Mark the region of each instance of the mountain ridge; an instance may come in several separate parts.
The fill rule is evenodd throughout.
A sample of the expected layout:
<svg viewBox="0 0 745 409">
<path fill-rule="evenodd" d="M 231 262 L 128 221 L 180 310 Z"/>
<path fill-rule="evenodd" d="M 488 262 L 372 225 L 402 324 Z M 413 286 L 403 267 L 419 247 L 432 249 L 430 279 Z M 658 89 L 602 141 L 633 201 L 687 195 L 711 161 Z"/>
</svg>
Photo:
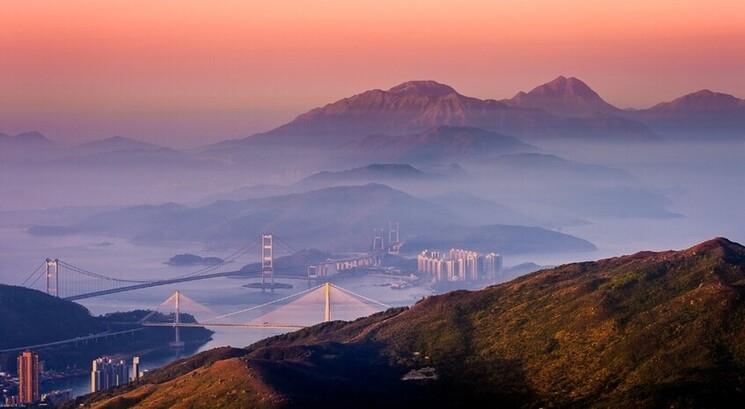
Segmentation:
<svg viewBox="0 0 745 409">
<path fill-rule="evenodd" d="M 409 161 L 417 163 L 426 162 L 443 162 L 472 159 L 491 155 L 538 151 L 538 148 L 513 137 L 479 128 L 466 126 L 440 125 L 417 133 L 397 135 L 381 134 L 373 134 L 366 137 L 354 145 L 354 151 L 364 152 L 364 156 L 392 161 Z"/>
<path fill-rule="evenodd" d="M 78 154 L 82 153 L 89 154 L 116 153 L 127 152 L 176 152 L 173 149 L 132 138 L 117 135 L 80 144 L 71 148 L 71 151 Z"/>
<path fill-rule="evenodd" d="M 40 148 L 38 147 L 47 148 L 55 147 L 55 143 L 38 131 L 26 131 L 13 135 L 0 133 L 0 146 L 2 145 L 13 148 Z"/>
<path fill-rule="evenodd" d="M 98 213 L 69 226 L 33 226 L 29 231 L 36 235 L 71 234 L 79 232 L 113 234 L 142 243 L 180 240 L 209 242 L 214 245 L 233 246 L 244 242 L 246 237 L 257 236 L 263 231 L 271 231 L 280 236 L 293 237 L 293 247 L 318 247 L 334 251 L 363 251 L 369 248 L 372 229 L 379 228 L 381 221 L 398 220 L 406 230 L 405 235 L 425 235 L 431 231 L 447 231 L 446 226 L 466 224 L 463 217 L 445 207 L 379 183 L 325 187 L 299 193 L 287 193 L 274 196 L 235 201 L 224 200 L 194 207 L 172 203 L 135 206 Z M 490 226 L 489 231 L 512 245 L 508 249 L 520 249 L 521 243 L 532 249 L 539 248 L 544 252 L 576 250 L 580 251 L 594 248 L 589 242 L 567 234 L 523 226 Z M 465 226 L 460 229 L 466 237 L 473 227 Z"/>
<path fill-rule="evenodd" d="M 730 94 L 705 89 L 684 95 L 670 101 L 660 103 L 646 109 L 625 112 L 623 116 L 642 122 L 664 134 L 675 135 L 690 139 L 699 139 L 708 140 L 714 138 L 741 138 L 745 136 L 745 101 Z"/>
<path fill-rule="evenodd" d="M 644 252 L 590 262 L 573 263 L 542 270 L 477 292 L 457 291 L 427 298 L 407 308 L 393 309 L 351 322 L 332 322 L 260 341 L 245 349 L 220 349 L 156 371 L 140 385 L 132 385 L 104 395 L 83 398 L 76 403 L 93 403 L 95 408 L 112 408 L 124 401 L 143 409 L 157 406 L 167 390 L 169 402 L 185 399 L 197 405 L 191 379 L 228 357 L 241 366 L 224 376 L 241 377 L 250 372 L 253 381 L 214 386 L 213 393 L 235 388 L 236 408 L 261 395 L 264 408 L 377 407 L 477 407 L 485 404 L 508 407 L 547 407 L 570 408 L 599 407 L 675 408 L 726 407 L 745 396 L 745 322 L 745 246 L 718 237 L 680 251 Z M 257 389 L 255 381 L 266 389 Z"/>
<path fill-rule="evenodd" d="M 538 108 L 521 106 L 504 100 L 474 98 L 461 94 L 452 87 L 435 81 L 407 81 L 386 90 L 377 89 L 365 91 L 307 111 L 289 122 L 271 130 L 240 139 L 225 141 L 205 147 L 206 152 L 228 152 L 236 148 L 270 146 L 282 143 L 315 148 L 339 147 L 356 142 L 369 135 L 380 134 L 400 135 L 420 132 L 439 126 L 468 126 L 519 137 L 541 138 L 566 136 L 575 137 L 588 137 L 587 132 L 602 130 L 606 137 L 619 132 L 619 137 L 635 133 L 637 138 L 651 138 L 652 134 L 643 124 L 635 123 L 632 119 L 619 117 L 614 121 L 601 121 L 591 118 L 571 118 L 571 121 Z"/>
</svg>

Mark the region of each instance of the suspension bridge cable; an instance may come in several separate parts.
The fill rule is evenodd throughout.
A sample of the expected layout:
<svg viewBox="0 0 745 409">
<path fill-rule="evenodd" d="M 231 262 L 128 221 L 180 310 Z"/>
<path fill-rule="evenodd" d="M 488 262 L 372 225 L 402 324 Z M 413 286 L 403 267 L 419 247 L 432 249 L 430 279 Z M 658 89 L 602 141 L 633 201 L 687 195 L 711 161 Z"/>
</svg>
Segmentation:
<svg viewBox="0 0 745 409">
<path fill-rule="evenodd" d="M 21 283 L 21 286 L 23 286 L 45 265 L 46 261 L 43 261 L 32 273 L 27 276 L 25 280 Z"/>
<path fill-rule="evenodd" d="M 42 276 L 46 275 L 44 274 L 38 274 L 34 280 L 28 287 L 30 288 L 34 288 L 34 286 Z"/>
<path fill-rule="evenodd" d="M 286 242 L 281 238 L 276 236 L 272 236 L 274 237 L 274 241 L 281 245 L 286 250 L 291 254 L 297 253 L 298 251 L 292 246 Z"/>
<path fill-rule="evenodd" d="M 326 284 L 322 284 L 315 287 L 277 299 L 268 302 L 263 304 L 258 305 L 244 309 L 229 313 L 218 316 L 206 321 L 207 322 L 225 318 L 239 314 L 251 311 L 258 309 L 293 298 L 299 296 L 303 295 L 322 288 Z"/>
<path fill-rule="evenodd" d="M 90 271 L 74 265 L 68 263 L 62 262 L 60 259 L 59 264 L 68 269 L 74 272 L 93 278 L 109 281 L 131 283 L 147 283 L 151 281 L 121 279 L 108 276 Z"/>
<path fill-rule="evenodd" d="M 58 263 L 69 269 L 81 274 L 91 277 L 110 281 L 128 283 L 138 283 L 140 284 L 153 282 L 150 280 L 132 280 L 116 278 L 111 277 L 101 274 L 90 271 L 74 265 L 72 265 L 61 260 L 59 260 Z"/>
<path fill-rule="evenodd" d="M 247 253 L 258 243 L 254 242 L 245 247 L 239 249 L 227 257 L 221 262 L 217 264 L 201 268 L 201 269 L 182 275 L 174 277 L 174 279 L 186 278 L 209 272 L 217 269 L 225 265 L 230 262 L 234 261 L 241 256 Z"/>
<path fill-rule="evenodd" d="M 333 284 L 331 284 L 332 287 L 343 292 L 348 294 L 359 298 L 374 304 L 385 307 L 386 308 L 392 308 L 392 306 L 383 303 L 365 296 L 354 292 L 347 289 L 342 288 Z"/>
</svg>

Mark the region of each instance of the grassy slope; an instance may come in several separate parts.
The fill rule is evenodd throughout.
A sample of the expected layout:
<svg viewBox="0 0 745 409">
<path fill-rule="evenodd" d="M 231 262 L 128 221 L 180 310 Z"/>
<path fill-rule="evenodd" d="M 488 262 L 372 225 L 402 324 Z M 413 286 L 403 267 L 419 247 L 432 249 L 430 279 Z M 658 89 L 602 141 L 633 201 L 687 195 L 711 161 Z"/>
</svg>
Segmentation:
<svg viewBox="0 0 745 409">
<path fill-rule="evenodd" d="M 247 393 L 234 395 L 239 407 L 404 407 L 408 406 L 453 407 L 488 403 L 506 407 L 726 407 L 731 400 L 743 398 L 745 351 L 745 247 L 718 238 L 681 252 L 643 253 L 593 262 L 571 264 L 539 272 L 478 292 L 459 291 L 429 298 L 408 309 L 393 310 L 349 323 L 329 323 L 263 341 L 235 353 L 246 366 L 233 365 L 235 376 L 245 376 Z M 181 365 L 181 372 L 172 367 L 157 372 L 133 393 L 141 407 L 162 407 L 153 396 L 167 389 L 171 399 L 188 399 L 194 407 L 207 405 L 209 397 L 194 398 L 194 386 L 175 387 L 171 384 L 199 378 Z M 400 376 L 412 368 L 435 367 L 440 379 L 421 383 L 401 382 Z M 222 395 L 241 388 L 228 382 L 224 388 L 210 389 L 211 394 Z M 258 402 L 255 396 L 271 396 Z"/>
</svg>

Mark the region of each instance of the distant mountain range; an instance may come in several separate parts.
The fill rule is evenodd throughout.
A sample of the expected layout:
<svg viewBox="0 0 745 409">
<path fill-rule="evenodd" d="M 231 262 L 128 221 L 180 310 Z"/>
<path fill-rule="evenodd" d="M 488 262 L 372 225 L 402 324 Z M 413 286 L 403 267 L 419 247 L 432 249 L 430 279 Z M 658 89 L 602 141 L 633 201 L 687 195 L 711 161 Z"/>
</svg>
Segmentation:
<svg viewBox="0 0 745 409">
<path fill-rule="evenodd" d="M 77 145 L 69 149 L 78 154 L 84 154 L 88 155 L 93 154 L 121 153 L 126 152 L 175 152 L 175 150 L 157 145 L 122 136 L 116 136 Z"/>
<path fill-rule="evenodd" d="M 11 135 L 0 133 L 0 147 L 7 148 L 15 148 L 32 147 L 37 148 L 42 147 L 49 148 L 54 146 L 54 143 L 40 133 L 35 131 L 30 131 L 21 133 L 15 135 Z"/>
<path fill-rule="evenodd" d="M 441 125 L 418 133 L 399 135 L 377 134 L 369 135 L 354 145 L 354 150 L 360 153 L 360 157 L 375 160 L 398 161 L 419 163 L 426 162 L 443 163 L 484 159 L 496 155 L 520 152 L 531 152 L 540 150 L 534 146 L 525 143 L 516 138 L 473 127 Z"/>
<path fill-rule="evenodd" d="M 727 408 L 744 399 L 745 316 L 745 247 L 720 237 L 681 251 L 645 252 L 593 262 L 575 263 L 543 270 L 479 291 L 456 291 L 424 299 L 407 308 L 395 308 L 351 322 L 335 321 L 263 340 L 245 348 L 222 348 L 208 351 L 149 373 L 141 382 L 98 394 L 81 397 L 73 406 L 154 408 L 158 407 L 335 408 L 495 408 Z"/>
<path fill-rule="evenodd" d="M 12 135 L 0 133 L 0 165 L 9 163 L 22 162 L 32 155 L 43 156 L 56 149 L 56 145 L 50 140 L 39 132 L 31 131 Z"/>
<path fill-rule="evenodd" d="M 313 162 L 311 167 L 333 160 L 338 164 L 368 162 L 443 163 L 481 158 L 499 154 L 538 151 L 524 140 L 536 142 L 566 138 L 585 141 L 640 142 L 667 139 L 703 140 L 745 137 L 745 101 L 727 94 L 703 90 L 645 109 L 620 109 L 607 102 L 584 82 L 576 78 L 560 76 L 527 92 L 521 92 L 509 99 L 480 99 L 462 95 L 450 86 L 433 81 L 409 81 L 386 90 L 370 90 L 311 110 L 272 130 L 241 139 L 224 141 L 187 153 L 123 137 L 114 137 L 67 148 L 58 146 L 38 132 L 29 132 L 12 136 L 0 134 L 0 156 L 10 159 L 24 151 L 34 154 L 51 150 L 80 159 L 80 163 L 137 163 L 209 161 L 215 163 L 270 165 L 278 154 L 293 163 Z"/>
<path fill-rule="evenodd" d="M 481 247 L 504 252 L 553 252 L 594 250 L 592 244 L 576 237 L 539 228 L 495 225 L 497 221 L 507 224 L 518 224 L 528 218 L 503 209 L 481 222 L 493 236 L 473 234 L 481 226 L 473 225 L 473 219 L 461 216 L 471 201 L 467 200 L 443 206 L 435 202 L 419 198 L 381 184 L 366 184 L 359 186 L 337 186 L 297 193 L 237 201 L 218 201 L 202 206 L 192 207 L 176 204 L 134 206 L 96 214 L 70 226 L 38 226 L 30 228 L 32 233 L 43 235 L 79 233 L 105 233 L 143 242 L 174 241 L 195 241 L 208 242 L 214 245 L 243 246 L 264 231 L 271 231 L 281 237 L 286 237 L 295 248 L 312 247 L 333 251 L 364 251 L 371 245 L 373 229 L 385 226 L 388 221 L 395 220 L 401 223 L 403 237 L 425 236 L 443 240 L 450 228 L 457 229 L 461 237 L 484 238 Z M 491 242 L 489 237 L 500 237 Z M 491 209 L 499 207 L 493 203 Z"/>
<path fill-rule="evenodd" d="M 289 185 L 264 185 L 246 186 L 220 193 L 210 195 L 195 203 L 201 206 L 220 200 L 236 201 L 302 193 L 312 190 L 338 186 L 363 185 L 369 183 L 385 184 L 396 189 L 425 196 L 429 201 L 458 215 L 461 223 L 472 225 L 493 223 L 550 226 L 565 226 L 586 217 L 669 217 L 674 215 L 665 209 L 671 204 L 664 195 L 640 188 L 634 188 L 637 179 L 623 170 L 568 160 L 553 155 L 538 153 L 518 153 L 484 158 L 480 161 L 467 162 L 471 170 L 467 172 L 457 165 L 420 167 L 402 163 L 380 163 L 348 169 L 318 172 Z M 513 209 L 525 208 L 535 210 L 530 203 L 543 203 L 550 208 L 539 217 L 529 217 Z M 477 197 L 467 192 L 479 192 Z"/>
<path fill-rule="evenodd" d="M 408 164 L 384 163 L 380 164 L 372 164 L 368 166 L 338 171 L 325 171 L 313 174 L 297 182 L 295 186 L 304 188 L 323 187 L 344 184 L 354 184 L 374 182 L 381 183 L 394 181 L 405 182 L 436 181 L 444 176 L 426 173 Z"/>
<path fill-rule="evenodd" d="M 334 146 L 359 140 L 371 134 L 395 134 L 417 133 L 440 125 L 469 126 L 514 131 L 537 127 L 545 129 L 553 123 L 553 118 L 542 111 L 514 108 L 505 103 L 493 100 L 482 100 L 461 95 L 449 86 L 432 81 L 410 81 L 386 90 L 371 90 L 312 110 L 299 116 L 294 120 L 273 130 L 244 139 L 256 143 L 293 143 L 307 145 Z"/>
<path fill-rule="evenodd" d="M 336 186 L 362 185 L 370 183 L 388 184 L 396 186 L 401 185 L 411 186 L 436 182 L 441 182 L 449 178 L 457 178 L 463 176 L 463 171 L 459 168 L 451 168 L 439 169 L 438 173 L 423 171 L 409 164 L 399 163 L 374 163 L 366 166 L 348 169 L 316 172 L 289 185 L 262 185 L 246 186 L 226 192 L 211 195 L 200 201 L 201 205 L 220 200 L 241 200 L 252 199 L 306 192 L 312 190 Z"/>
<path fill-rule="evenodd" d="M 217 153 L 250 147 L 286 145 L 296 147 L 350 148 L 373 135 L 387 135 L 380 144 L 391 144 L 405 151 L 415 149 L 417 145 L 431 146 L 435 141 L 417 135 L 427 134 L 442 126 L 475 128 L 534 140 L 565 137 L 607 141 L 646 141 L 695 135 L 704 140 L 713 136 L 742 137 L 745 131 L 745 102 L 730 95 L 703 91 L 693 93 L 671 102 L 640 110 L 622 110 L 610 104 L 578 78 L 560 76 L 554 80 L 506 100 L 482 99 L 464 96 L 450 86 L 433 81 L 409 81 L 386 90 L 371 90 L 310 110 L 288 123 L 270 131 L 242 139 L 222 142 L 205 148 L 206 152 Z M 376 148 L 375 144 L 369 141 L 361 146 Z"/>
<path fill-rule="evenodd" d="M 215 166 L 217 162 L 188 153 L 122 136 L 111 137 L 71 146 L 58 145 L 39 132 L 27 132 L 13 136 L 0 134 L 0 157 L 4 157 L 11 162 L 35 164 L 41 162 L 48 164 L 82 166 L 140 166 L 151 167 L 184 166 L 196 167 L 208 165 Z"/>
</svg>

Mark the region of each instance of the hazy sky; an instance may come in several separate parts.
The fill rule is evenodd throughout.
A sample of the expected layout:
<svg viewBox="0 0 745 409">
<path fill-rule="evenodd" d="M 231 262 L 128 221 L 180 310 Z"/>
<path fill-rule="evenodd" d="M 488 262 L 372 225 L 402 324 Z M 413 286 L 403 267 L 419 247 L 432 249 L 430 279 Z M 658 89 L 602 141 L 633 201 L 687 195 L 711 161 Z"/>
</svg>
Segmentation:
<svg viewBox="0 0 745 409">
<path fill-rule="evenodd" d="M 562 74 L 581 77 L 610 102 L 623 107 L 643 107 L 705 87 L 745 97 L 745 3 L 741 0 L 656 0 L 599 1 L 595 0 L 449 1 L 353 0 L 314 1 L 64 0 L 4 0 L 0 2 L 0 133 L 37 129 L 58 140 L 72 142 L 119 134 L 176 146 L 192 146 L 247 135 L 285 122 L 304 110 L 371 88 L 387 88 L 410 79 L 431 79 L 450 84 L 466 95 L 498 98 L 509 97 Z"/>
</svg>

